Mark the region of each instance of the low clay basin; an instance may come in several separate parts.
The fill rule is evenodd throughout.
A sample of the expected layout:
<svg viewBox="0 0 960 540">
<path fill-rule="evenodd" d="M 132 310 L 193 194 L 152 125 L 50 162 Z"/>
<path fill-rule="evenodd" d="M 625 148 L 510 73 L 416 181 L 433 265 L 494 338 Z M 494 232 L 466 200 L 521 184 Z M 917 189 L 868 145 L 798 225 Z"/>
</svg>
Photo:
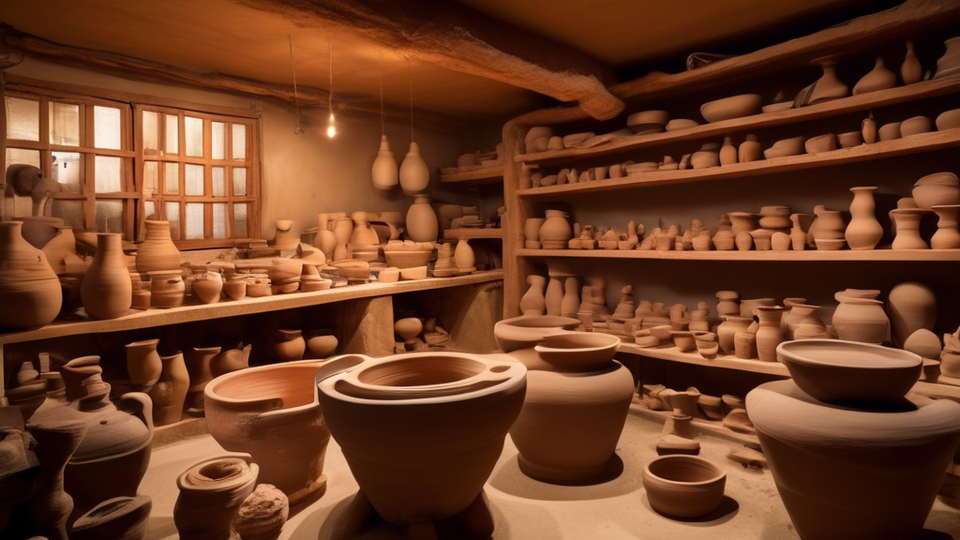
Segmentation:
<svg viewBox="0 0 960 540">
<path fill-rule="evenodd" d="M 707 515 L 718 508 L 723 498 L 727 474 L 717 465 L 700 457 L 688 455 L 667 455 L 652 460 L 645 464 L 642 473 L 643 484 L 650 504 L 658 513 L 681 518 L 693 518 Z"/>
</svg>

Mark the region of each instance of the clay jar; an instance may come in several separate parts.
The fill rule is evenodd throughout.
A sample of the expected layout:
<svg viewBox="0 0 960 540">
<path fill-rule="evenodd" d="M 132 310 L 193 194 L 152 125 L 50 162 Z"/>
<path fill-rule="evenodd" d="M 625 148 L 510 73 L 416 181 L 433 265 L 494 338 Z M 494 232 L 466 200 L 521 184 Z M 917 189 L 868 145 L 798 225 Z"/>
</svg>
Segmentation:
<svg viewBox="0 0 960 540">
<path fill-rule="evenodd" d="M 206 304 L 219 302 L 224 283 L 221 275 L 217 272 L 207 270 L 196 276 L 191 285 L 194 295 L 202 302 Z"/>
<path fill-rule="evenodd" d="M 791 310 L 791 315 L 798 318 L 797 326 L 793 330 L 793 340 L 830 338 L 829 330 L 820 318 L 820 306 L 804 304 L 795 304 Z"/>
<path fill-rule="evenodd" d="M 210 433 L 221 446 L 229 451 L 248 451 L 260 468 L 260 482 L 274 485 L 288 496 L 292 505 L 326 488 L 326 476 L 322 474 L 326 449 L 330 435 L 323 418 L 313 376 L 325 362 L 308 360 L 249 368 L 220 376 L 208 383 L 204 390 L 205 413 Z"/>
<path fill-rule="evenodd" d="M 943 41 L 946 49 L 943 55 L 937 60 L 935 79 L 954 77 L 960 75 L 960 36 Z"/>
<path fill-rule="evenodd" d="M 724 354 L 731 355 L 735 354 L 735 348 L 734 337 L 737 332 L 746 332 L 753 321 L 751 317 L 725 316 L 720 324 L 717 328 L 717 337 L 720 348 Z"/>
<path fill-rule="evenodd" d="M 779 306 L 761 306 L 756 308 L 754 312 L 759 320 L 759 327 L 756 334 L 756 343 L 758 356 L 759 360 L 767 362 L 777 362 L 777 357 L 776 348 L 783 340 L 783 332 L 780 326 L 781 318 L 783 314 L 783 307 Z"/>
<path fill-rule="evenodd" d="M 565 249 L 569 240 L 574 236 L 568 220 L 568 216 L 565 212 L 557 210 L 545 210 L 546 218 L 539 231 L 538 237 L 542 247 L 545 249 Z"/>
<path fill-rule="evenodd" d="M 539 239 L 539 231 L 546 218 L 528 218 L 524 224 L 524 236 L 525 242 L 524 247 L 528 249 L 537 249 L 541 247 Z"/>
<path fill-rule="evenodd" d="M 152 307 L 163 308 L 168 308 L 180 306 L 184 299 L 185 287 L 180 270 L 170 270 L 166 271 L 154 271 L 149 273 L 150 281 L 150 301 Z"/>
<path fill-rule="evenodd" d="M 427 188 L 430 178 L 429 170 L 420 153 L 418 143 L 411 141 L 409 149 L 402 162 L 399 169 L 399 183 L 404 193 L 408 195 L 418 194 Z M 407 225 L 409 232 L 409 215 Z"/>
<path fill-rule="evenodd" d="M 928 210 L 917 208 L 898 208 L 890 211 L 890 215 L 894 222 L 896 234 L 891 247 L 895 250 L 908 249 L 929 249 L 929 247 L 920 234 L 920 222 L 924 215 L 928 213 Z"/>
<path fill-rule="evenodd" d="M 937 307 L 936 297 L 931 289 L 925 285 L 915 282 L 904 282 L 892 288 L 888 296 L 888 307 L 892 329 L 892 335 L 895 343 L 902 346 L 906 339 L 916 331 L 922 328 L 933 330 L 936 319 Z"/>
<path fill-rule="evenodd" d="M 317 375 L 324 419 L 340 446 L 349 467 L 361 490 L 381 517 L 392 524 L 411 525 L 447 518 L 464 510 L 477 498 L 501 454 L 506 433 L 520 413 L 526 388 L 526 368 L 520 363 L 495 357 L 460 353 L 412 353 L 375 359 L 360 355 L 344 355 L 330 360 Z"/>
<path fill-rule="evenodd" d="M 846 228 L 844 236 L 851 249 L 856 250 L 872 250 L 878 244 L 883 235 L 883 228 L 877 220 L 875 213 L 875 204 L 872 193 L 878 189 L 874 186 L 850 188 L 855 195 L 850 207 L 851 219 Z"/>
<path fill-rule="evenodd" d="M 162 363 L 157 350 L 159 338 L 131 343 L 126 345 L 126 363 L 127 371 L 135 391 L 148 393 L 157 382 L 162 372 Z"/>
<path fill-rule="evenodd" d="M 0 223 L 0 305 L 7 306 L 0 310 L 0 327 L 13 328 L 30 328 L 42 326 L 53 321 L 60 310 L 63 298 L 60 283 L 42 252 L 29 244 L 21 235 L 22 221 L 5 221 Z M 9 306 L 17 306 L 10 310 Z"/>
<path fill-rule="evenodd" d="M 960 204 L 960 181 L 956 175 L 950 172 L 941 172 L 924 176 L 915 183 L 912 194 L 917 206 L 922 209 L 931 209 L 933 205 L 945 205 Z"/>
<path fill-rule="evenodd" d="M 896 75 L 885 67 L 883 57 L 877 57 L 875 63 L 874 69 L 862 77 L 853 88 L 852 95 L 858 95 L 891 88 L 895 87 L 897 80 Z"/>
<path fill-rule="evenodd" d="M 277 356 L 283 361 L 288 362 L 302 359 L 306 346 L 301 330 L 284 330 L 282 329 L 277 331 L 274 339 L 273 348 Z"/>
<path fill-rule="evenodd" d="M 739 304 L 740 298 L 740 294 L 735 291 L 719 291 L 716 293 L 717 303 L 717 312 L 720 317 L 731 315 L 739 316 L 740 312 L 740 308 Z"/>
<path fill-rule="evenodd" d="M 418 242 L 435 242 L 438 237 L 439 227 L 436 215 L 430 203 L 430 199 L 429 195 L 423 194 L 414 195 L 414 202 L 407 211 L 406 220 L 407 235 L 409 239 Z"/>
<path fill-rule="evenodd" d="M 173 510 L 174 522 L 182 540 L 207 540 L 231 538 L 231 524 L 238 509 L 246 497 L 252 493 L 258 478 L 259 466 L 251 460 L 250 454 L 232 453 L 208 458 L 194 464 L 178 476 L 177 483 L 180 492 Z"/>
<path fill-rule="evenodd" d="M 136 256 L 136 268 L 138 273 L 167 270 L 179 270 L 181 262 L 180 253 L 172 241 L 169 222 L 163 221 L 145 220 L 146 234 L 145 241 L 139 245 Z"/>
<path fill-rule="evenodd" d="M 160 378 L 150 391 L 149 395 L 153 403 L 153 416 L 154 424 L 158 426 L 173 424 L 181 420 L 186 396 L 189 386 L 189 376 L 182 353 L 177 353 L 170 356 L 161 356 L 162 369 Z"/>
<path fill-rule="evenodd" d="M 306 347 L 314 358 L 326 358 L 335 353 L 339 343 L 338 338 L 327 331 L 311 331 L 306 341 Z"/>
<path fill-rule="evenodd" d="M 84 276 L 81 286 L 81 296 L 86 314 L 99 319 L 114 319 L 124 314 L 131 308 L 132 298 L 132 284 L 121 247 L 121 235 L 113 233 L 99 233 L 98 238 L 98 246 L 96 256 Z"/>
<path fill-rule="evenodd" d="M 877 344 L 883 343 L 889 333 L 890 323 L 885 312 L 881 301 L 870 298 L 862 298 L 844 295 L 846 291 L 836 292 L 835 299 L 840 303 L 833 315 L 832 323 L 840 340 Z"/>
</svg>

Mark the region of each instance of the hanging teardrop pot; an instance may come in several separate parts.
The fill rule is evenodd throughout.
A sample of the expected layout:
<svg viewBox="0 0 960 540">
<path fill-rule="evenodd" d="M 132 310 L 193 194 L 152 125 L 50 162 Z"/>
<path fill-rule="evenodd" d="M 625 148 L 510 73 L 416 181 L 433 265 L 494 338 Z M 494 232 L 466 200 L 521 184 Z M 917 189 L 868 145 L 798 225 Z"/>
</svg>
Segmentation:
<svg viewBox="0 0 960 540">
<path fill-rule="evenodd" d="M 399 170 L 399 183 L 404 193 L 408 195 L 413 195 L 421 192 L 427 188 L 430 178 L 429 170 L 420 153 L 419 147 L 416 142 L 411 142 L 409 150 L 402 163 Z"/>
</svg>

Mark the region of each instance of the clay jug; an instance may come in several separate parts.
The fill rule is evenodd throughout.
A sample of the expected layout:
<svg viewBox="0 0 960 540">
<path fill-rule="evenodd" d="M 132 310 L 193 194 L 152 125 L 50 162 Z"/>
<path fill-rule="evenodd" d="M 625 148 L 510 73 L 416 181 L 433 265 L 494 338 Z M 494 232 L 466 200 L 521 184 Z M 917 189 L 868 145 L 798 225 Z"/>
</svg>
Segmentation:
<svg viewBox="0 0 960 540">
<path fill-rule="evenodd" d="M 302 331 L 294 329 L 280 329 L 275 336 L 273 347 L 274 351 L 281 361 L 288 362 L 302 359 L 306 347 L 306 343 L 302 335 Z"/>
<path fill-rule="evenodd" d="M 780 326 L 781 319 L 783 314 L 783 307 L 779 306 L 761 306 L 756 308 L 755 313 L 759 321 L 759 327 L 756 334 L 756 343 L 758 356 L 759 360 L 767 362 L 777 362 L 777 357 L 776 348 L 783 340 L 783 332 Z"/>
<path fill-rule="evenodd" d="M 946 49 L 944 53 L 938 60 L 936 66 L 936 75 L 932 78 L 937 79 L 953 77 L 960 75 L 960 36 L 948 39 L 944 42 Z"/>
<path fill-rule="evenodd" d="M 34 450 L 41 467 L 40 479 L 34 495 L 29 504 L 29 519 L 32 534 L 45 536 L 48 540 L 68 540 L 66 529 L 67 520 L 74 508 L 73 498 L 64 489 L 64 470 L 67 463 L 86 435 L 87 425 L 75 419 L 63 419 L 59 421 L 27 426 L 28 430 L 38 444 Z"/>
<path fill-rule="evenodd" d="M 938 217 L 938 229 L 930 241 L 931 248 L 936 249 L 956 249 L 960 248 L 960 231 L 958 231 L 958 213 L 960 213 L 960 205 L 933 205 L 932 208 Z"/>
<path fill-rule="evenodd" d="M 162 372 L 162 363 L 157 350 L 159 338 L 131 343 L 126 345 L 126 362 L 127 372 L 132 384 L 132 391 L 148 393 L 158 381 Z"/>
<path fill-rule="evenodd" d="M 930 211 L 918 208 L 899 208 L 891 210 L 889 214 L 893 220 L 894 224 L 895 236 L 891 247 L 895 250 L 908 249 L 929 249 L 929 245 L 924 241 L 920 234 L 920 223 L 923 216 Z"/>
<path fill-rule="evenodd" d="M 850 206 L 851 220 L 847 225 L 844 237 L 852 250 L 873 250 L 883 236 L 883 228 L 876 219 L 873 193 L 878 188 L 874 186 L 868 187 L 853 187 L 850 191 L 854 193 L 854 198 Z"/>
<path fill-rule="evenodd" d="M 834 313 L 832 323 L 840 340 L 878 344 L 882 344 L 889 334 L 890 322 L 885 312 L 881 301 L 870 298 L 863 298 L 845 295 L 846 291 L 841 291 L 834 295 L 839 304 Z"/>
<path fill-rule="evenodd" d="M 43 253 L 29 244 L 21 235 L 22 221 L 2 221 L 0 225 L 0 305 L 7 307 L 0 309 L 0 327 L 11 328 L 30 328 L 42 326 L 52 322 L 60 310 L 63 299 L 60 283 Z"/>
<path fill-rule="evenodd" d="M 539 315 L 544 315 L 545 311 L 545 296 L 546 278 L 532 274 L 527 277 L 527 281 L 530 286 L 521 298 L 519 306 L 522 314 L 526 316 Z"/>
<path fill-rule="evenodd" d="M 415 195 L 425 190 L 428 186 L 430 178 L 429 170 L 420 153 L 418 143 L 411 141 L 409 149 L 399 169 L 399 183 L 404 193 L 408 195 Z"/>
<path fill-rule="evenodd" d="M 332 259 L 333 253 L 337 244 L 337 239 L 336 235 L 329 227 L 329 214 L 321 213 L 318 216 L 318 231 L 314 241 L 314 246 L 321 250 L 328 260 Z"/>
<path fill-rule="evenodd" d="M 144 242 L 139 245 L 136 257 L 136 264 L 137 272 L 142 273 L 163 270 L 178 270 L 181 264 L 180 253 L 172 241 L 169 222 L 163 221 L 145 220 L 146 236 Z"/>
<path fill-rule="evenodd" d="M 132 497 L 119 497 L 110 499 L 99 504 L 74 522 L 71 528 L 70 540 L 146 540 L 149 530 L 149 523 L 152 506 L 150 497 L 143 495 Z"/>
<path fill-rule="evenodd" d="M 549 316 L 560 316 L 562 300 L 564 295 L 563 284 L 558 277 L 550 277 L 545 294 L 545 302 L 546 314 Z"/>
<path fill-rule="evenodd" d="M 578 294 L 579 290 L 579 283 L 576 277 L 567 277 L 565 285 L 565 293 L 561 301 L 560 313 L 562 317 L 567 317 L 571 318 L 576 317 L 580 307 L 580 299 Z"/>
<path fill-rule="evenodd" d="M 163 366 L 159 380 L 150 391 L 149 395 L 154 404 L 153 411 L 154 424 L 158 426 L 173 424 L 181 420 L 186 396 L 190 383 L 189 375 L 181 352 L 170 356 L 160 356 L 161 362 Z"/>
<path fill-rule="evenodd" d="M 439 227 L 438 220 L 435 212 L 430 204 L 430 196 L 427 194 L 418 194 L 414 196 L 414 202 L 407 211 L 406 218 L 406 226 L 408 238 L 416 242 L 434 242 L 438 239 Z"/>
<path fill-rule="evenodd" d="M 121 235 L 114 233 L 99 233 L 96 256 L 84 276 L 81 286 L 81 296 L 85 312 L 92 317 L 99 319 L 112 319 L 122 316 L 130 309 L 132 302 L 132 283 L 121 246 Z"/>
<path fill-rule="evenodd" d="M 372 179 L 373 185 L 376 189 L 384 191 L 390 191 L 397 187 L 399 180 L 398 166 L 394 156 L 390 148 L 387 136 L 383 133 L 381 140 L 377 156 L 372 165 Z"/>
<path fill-rule="evenodd" d="M 574 236 L 568 220 L 568 216 L 565 212 L 558 210 L 545 210 L 546 218 L 539 231 L 539 239 L 541 246 L 545 249 L 566 249 L 569 240 Z"/>
<path fill-rule="evenodd" d="M 214 378 L 237 370 L 246 369 L 249 365 L 249 358 L 252 347 L 251 343 L 245 346 L 241 344 L 238 348 L 224 350 L 212 358 L 210 365 L 210 372 Z"/>
<path fill-rule="evenodd" d="M 192 465 L 177 477 L 178 496 L 173 511 L 174 523 L 182 540 L 228 540 L 233 537 L 231 526 L 234 516 L 246 497 L 253 492 L 260 470 L 249 454 L 229 453 L 207 458 Z"/>
<path fill-rule="evenodd" d="M 922 79 L 923 73 L 922 66 L 914 52 L 914 45 L 912 40 L 908 39 L 905 41 L 906 49 L 905 58 L 900 70 L 901 77 L 905 85 L 913 84 L 918 82 Z"/>
<path fill-rule="evenodd" d="M 925 285 L 915 282 L 904 282 L 892 288 L 888 296 L 888 309 L 892 326 L 892 338 L 897 345 L 902 346 L 910 335 L 922 328 L 932 331 L 936 322 L 937 300 L 932 290 Z"/>
<path fill-rule="evenodd" d="M 717 337 L 720 349 L 724 354 L 731 355 L 735 354 L 735 335 L 739 332 L 746 332 L 753 321 L 752 317 L 724 316 L 722 321 L 717 329 Z"/>
<path fill-rule="evenodd" d="M 891 88 L 895 87 L 897 79 L 895 74 L 886 68 L 884 62 L 883 57 L 877 57 L 875 63 L 874 69 L 862 77 L 853 88 L 853 95 L 858 95 Z"/>
<path fill-rule="evenodd" d="M 202 416 L 204 407 L 203 398 L 203 390 L 213 377 L 210 366 L 213 358 L 221 352 L 221 347 L 210 347 L 204 348 L 190 347 L 184 354 L 184 360 L 190 381 L 185 403 L 186 411 L 194 415 Z"/>
<path fill-rule="evenodd" d="M 831 337 L 828 329 L 819 316 L 821 307 L 819 306 L 804 304 L 794 305 L 791 311 L 795 316 L 799 317 L 799 322 L 793 332 L 793 340 L 810 339 L 825 339 Z"/>
<path fill-rule="evenodd" d="M 476 271 L 476 261 L 473 249 L 469 244 L 467 239 L 462 239 L 458 241 L 454 254 L 454 262 L 457 268 L 460 273 L 467 273 Z"/>
</svg>

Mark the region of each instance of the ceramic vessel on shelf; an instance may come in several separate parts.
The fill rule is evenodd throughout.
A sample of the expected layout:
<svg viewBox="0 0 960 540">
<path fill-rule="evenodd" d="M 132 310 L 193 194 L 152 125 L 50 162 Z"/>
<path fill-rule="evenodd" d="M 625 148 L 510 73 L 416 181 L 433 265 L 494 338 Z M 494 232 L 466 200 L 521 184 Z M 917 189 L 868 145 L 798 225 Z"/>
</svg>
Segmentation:
<svg viewBox="0 0 960 540">
<path fill-rule="evenodd" d="M 275 220 L 276 231 L 275 236 L 271 243 L 274 248 L 280 250 L 288 250 L 295 249 L 299 243 L 299 234 L 293 228 L 294 220 Z"/>
<path fill-rule="evenodd" d="M 339 339 L 328 330 L 314 330 L 309 332 L 306 341 L 307 349 L 314 358 L 326 358 L 335 353 L 339 343 Z"/>
<path fill-rule="evenodd" d="M 780 306 L 758 306 L 754 312 L 759 320 L 759 326 L 756 334 L 756 338 L 758 357 L 760 361 L 773 362 L 777 362 L 776 348 L 783 340 L 783 333 L 780 324 L 784 309 Z"/>
<path fill-rule="evenodd" d="M 157 350 L 159 339 L 152 339 L 130 343 L 126 345 L 126 368 L 131 381 L 133 391 L 148 393 L 159 380 L 163 366 Z"/>
<path fill-rule="evenodd" d="M 933 205 L 932 208 L 938 217 L 938 229 L 931 239 L 930 243 L 932 249 L 960 249 L 960 232 L 958 232 L 958 215 L 960 215 L 960 204 L 955 204 L 951 205 Z"/>
<path fill-rule="evenodd" d="M 327 259 L 332 259 L 333 254 L 337 244 L 337 235 L 329 228 L 330 215 L 326 213 L 320 213 L 318 216 L 318 231 L 314 241 L 314 246 L 321 250 Z"/>
<path fill-rule="evenodd" d="M 912 249 L 929 249 L 929 245 L 923 239 L 920 234 L 920 221 L 925 214 L 929 213 L 929 210 L 919 208 L 915 209 L 909 208 L 899 208 L 889 211 L 895 226 L 895 237 L 891 246 L 893 250 Z"/>
<path fill-rule="evenodd" d="M 851 249 L 856 250 L 873 250 L 883 236 L 883 228 L 876 219 L 873 193 L 878 188 L 874 186 L 865 186 L 863 187 L 854 187 L 850 190 L 854 195 L 850 208 L 851 220 L 847 225 L 844 236 Z"/>
<path fill-rule="evenodd" d="M 756 309 L 763 306 L 776 306 L 776 299 L 771 297 L 767 298 L 746 299 L 742 299 L 739 306 L 740 310 L 739 316 L 746 318 L 753 318 L 756 314 Z"/>
<path fill-rule="evenodd" d="M 937 306 L 937 298 L 933 291 L 925 285 L 917 282 L 904 282 L 893 287 L 888 295 L 888 309 L 892 326 L 892 333 L 894 342 L 901 346 L 911 334 L 922 328 L 933 330 L 936 322 Z"/>
<path fill-rule="evenodd" d="M 902 138 L 901 129 L 901 122 L 893 122 L 882 125 L 877 132 L 879 141 L 888 141 Z"/>
<path fill-rule="evenodd" d="M 746 332 L 752 322 L 752 317 L 726 316 L 717 328 L 717 337 L 720 349 L 724 354 L 731 355 L 735 354 L 735 335 L 739 332 Z"/>
<path fill-rule="evenodd" d="M 808 235 L 811 236 L 814 243 L 820 239 L 836 240 L 844 238 L 845 223 L 842 215 L 839 211 L 827 210 L 818 205 L 815 209 L 816 219 L 809 229 Z"/>
<path fill-rule="evenodd" d="M 430 196 L 427 194 L 418 194 L 414 196 L 414 202 L 408 210 L 406 217 L 407 238 L 417 242 L 434 242 L 438 239 L 439 227 L 436 215 L 430 203 Z"/>
<path fill-rule="evenodd" d="M 260 467 L 260 482 L 274 485 L 286 493 L 292 505 L 326 488 L 326 477 L 323 472 L 325 454 L 330 435 L 323 418 L 314 377 L 324 361 L 306 360 L 251 368 L 226 374 L 212 380 L 204 389 L 205 409 L 210 433 L 225 450 L 249 452 Z"/>
<path fill-rule="evenodd" d="M 574 236 L 568 220 L 568 216 L 565 212 L 558 210 L 545 210 L 546 218 L 539 231 L 539 238 L 541 245 L 544 249 L 565 249 L 569 240 Z"/>
<path fill-rule="evenodd" d="M 457 244 L 454 255 L 454 261 L 458 271 L 462 273 L 467 273 L 476 271 L 476 259 L 473 249 L 469 244 L 467 239 L 462 239 L 457 242 Z"/>
<path fill-rule="evenodd" d="M 906 50 L 905 57 L 900 69 L 901 78 L 905 85 L 913 84 L 919 82 L 923 76 L 923 68 L 916 55 L 914 49 L 914 43 L 910 38 L 905 41 Z"/>
<path fill-rule="evenodd" d="M 60 218 L 44 216 L 32 216 L 16 218 L 14 220 L 23 222 L 22 234 L 24 239 L 33 246 L 38 249 L 43 249 L 58 233 L 63 226 L 63 220 Z"/>
<path fill-rule="evenodd" d="M 539 241 L 539 230 L 546 218 L 529 218 L 525 221 L 524 228 L 525 247 L 528 249 L 537 249 L 541 247 Z"/>
<path fill-rule="evenodd" d="M 174 523 L 182 540 L 233 539 L 231 525 L 236 512 L 247 496 L 253 492 L 258 479 L 259 467 L 251 458 L 250 454 L 238 453 L 228 453 L 207 458 L 195 463 L 178 476 L 176 482 L 179 492 L 173 511 Z"/>
<path fill-rule="evenodd" d="M 221 351 L 221 347 L 207 347 L 203 348 L 191 347 L 184 352 L 184 361 L 187 368 L 190 383 L 185 402 L 186 411 L 193 415 L 202 416 L 204 407 L 204 388 L 212 379 L 211 364 L 213 360 Z"/>
<path fill-rule="evenodd" d="M 150 281 L 150 301 L 152 307 L 165 308 L 177 307 L 183 303 L 185 290 L 185 285 L 180 270 L 167 270 L 163 271 L 154 271 L 149 273 Z"/>
<path fill-rule="evenodd" d="M 132 286 L 129 272 L 121 247 L 121 235 L 113 233 L 100 233 L 97 238 L 98 244 L 96 256 L 84 276 L 81 286 L 81 296 L 86 314 L 98 319 L 113 319 L 125 314 L 131 308 L 132 298 Z"/>
<path fill-rule="evenodd" d="M 495 338 L 499 349 L 507 353 L 515 350 L 535 347 L 545 336 L 559 333 L 565 330 L 572 330 L 580 326 L 581 321 L 575 318 L 542 315 L 538 316 L 523 316 L 498 321 L 494 327 Z"/>
<path fill-rule="evenodd" d="M 877 56 L 874 68 L 860 79 L 854 87 L 852 91 L 853 95 L 858 95 L 887 89 L 895 87 L 897 82 L 896 74 L 886 68 L 883 57 Z"/>
<path fill-rule="evenodd" d="M 299 360 L 303 357 L 306 345 L 301 330 L 293 329 L 281 329 L 276 333 L 273 345 L 274 352 L 284 362 Z"/>
<path fill-rule="evenodd" d="M 831 133 L 817 136 L 807 139 L 804 143 L 804 149 L 807 154 L 813 154 L 832 151 L 837 149 L 837 136 Z"/>
<path fill-rule="evenodd" d="M 345 355 L 331 359 L 316 375 L 323 411 L 323 418 L 342 449 L 344 457 L 361 490 L 381 517 L 390 523 L 414 525 L 447 518 L 468 508 L 480 494 L 502 451 L 505 435 L 520 413 L 526 389 L 526 367 L 507 358 L 459 353 L 412 353 L 374 359 L 361 355 Z"/>
<path fill-rule="evenodd" d="M 138 247 L 136 258 L 136 264 L 137 272 L 144 273 L 162 270 L 179 270 L 181 262 L 180 253 L 172 241 L 169 222 L 165 221 L 145 220 L 146 238 Z"/>
<path fill-rule="evenodd" d="M 759 214 L 746 212 L 729 212 L 728 216 L 731 222 L 731 232 L 735 238 L 740 232 L 750 232 L 758 228 L 758 224 Z"/>
<path fill-rule="evenodd" d="M 688 455 L 667 455 L 653 459 L 645 464 L 642 471 L 642 479 L 649 503 L 658 513 L 685 519 L 701 517 L 711 513 L 719 507 L 723 499 L 726 479 L 726 474 L 721 467 L 700 457 Z"/>
<path fill-rule="evenodd" d="M 149 523 L 152 506 L 150 497 L 143 495 L 129 497 L 119 497 L 110 499 L 101 503 L 80 517 L 72 524 L 70 536 L 71 540 L 99 540 L 103 539 L 120 540 L 146 540 L 149 530 Z"/>
<path fill-rule="evenodd" d="M 861 135 L 865 144 L 872 144 L 876 142 L 878 138 L 878 132 L 876 123 L 871 112 L 871 114 L 861 122 Z"/>
<path fill-rule="evenodd" d="M 936 117 L 935 124 L 938 131 L 943 131 L 960 127 L 960 108 L 953 109 L 943 112 Z"/>
<path fill-rule="evenodd" d="M 851 132 L 845 132 L 837 135 L 837 139 L 841 148 L 851 148 L 863 144 L 863 137 L 861 131 L 853 131 Z"/>
<path fill-rule="evenodd" d="M 249 358 L 252 347 L 251 343 L 245 346 L 241 344 L 236 348 L 223 350 L 212 358 L 210 362 L 210 372 L 213 378 L 249 367 Z"/>
<path fill-rule="evenodd" d="M 660 110 L 649 110 L 632 114 L 627 117 L 627 127 L 635 134 L 647 134 L 663 132 L 665 126 L 670 120 L 670 116 L 668 112 Z"/>
<path fill-rule="evenodd" d="M 795 328 L 793 328 L 793 340 L 816 339 L 824 339 L 830 337 L 829 330 L 820 318 L 820 306 L 805 304 L 795 304 L 791 310 L 791 314 L 796 317 L 798 321 Z"/>
<path fill-rule="evenodd" d="M 196 276 L 191 285 L 195 297 L 205 304 L 215 303 L 219 301 L 224 284 L 222 277 L 218 272 L 207 270 Z"/>
<path fill-rule="evenodd" d="M 333 231 L 336 241 L 337 246 L 349 244 L 354 228 L 354 223 L 352 219 L 345 216 L 335 218 Z"/>
<path fill-rule="evenodd" d="M 936 73 L 933 79 L 940 79 L 960 76 L 960 36 L 945 40 L 946 51 L 938 60 L 936 66 Z"/>
<path fill-rule="evenodd" d="M 28 426 L 29 433 L 36 441 L 35 453 L 40 465 L 41 475 L 36 486 L 36 491 L 29 505 L 27 519 L 33 533 L 41 534 L 49 540 L 68 540 L 67 529 L 67 521 L 74 508 L 73 498 L 64 490 L 64 469 L 67 463 L 86 435 L 87 425 L 81 421 L 64 419 L 57 422 Z"/>
<path fill-rule="evenodd" d="M 182 419 L 184 404 L 190 383 L 189 376 L 182 353 L 177 353 L 170 356 L 161 356 L 162 369 L 160 378 L 148 393 L 153 403 L 153 420 L 155 425 L 160 426 L 172 424 L 178 422 Z"/>
<path fill-rule="evenodd" d="M 716 292 L 717 304 L 716 309 L 718 314 L 720 317 L 732 315 L 735 316 L 739 316 L 740 312 L 740 308 L 739 304 L 740 300 L 740 292 L 725 290 Z"/>
<path fill-rule="evenodd" d="M 397 187 L 399 183 L 399 177 L 398 166 L 394 156 L 390 148 L 386 135 L 382 135 L 377 156 L 372 166 L 372 181 L 375 188 L 384 191 L 390 191 Z"/>
<path fill-rule="evenodd" d="M 822 76 L 815 82 L 811 85 L 803 89 L 796 97 L 794 101 L 794 107 L 798 107 L 815 104 L 827 101 L 846 97 L 850 94 L 849 87 L 838 79 L 836 72 L 836 62 L 829 60 L 819 62 L 823 72 Z"/>
<path fill-rule="evenodd" d="M 700 107 L 701 113 L 705 120 L 709 123 L 758 114 L 761 112 L 762 99 L 760 95 L 756 94 L 742 94 L 705 103 Z"/>
<path fill-rule="evenodd" d="M 781 319 L 781 328 L 784 334 L 784 339 L 789 340 L 793 340 L 793 333 L 800 321 L 801 315 L 792 313 L 793 307 L 797 305 L 802 305 L 806 303 L 806 298 L 789 297 L 783 299 L 784 313 Z"/>
<path fill-rule="evenodd" d="M 932 131 L 934 127 L 933 124 L 929 118 L 925 116 L 916 116 L 903 121 L 900 125 L 900 129 L 901 137 L 907 137 Z"/>
<path fill-rule="evenodd" d="M 945 205 L 960 204 L 960 179 L 954 174 L 950 172 L 941 172 L 924 176 L 916 182 L 912 191 L 912 196 L 916 203 L 918 208 L 930 210 L 934 205 Z"/>
<path fill-rule="evenodd" d="M 520 300 L 520 306 L 521 313 L 525 316 L 535 316 L 544 315 L 545 311 L 545 296 L 546 279 L 542 276 L 532 274 L 527 277 L 527 281 L 529 287 Z"/>
<path fill-rule="evenodd" d="M 63 297 L 60 282 L 47 261 L 42 251 L 31 246 L 21 235 L 22 221 L 0 221 L 0 305 L 17 307 L 0 309 L 0 327 L 11 328 L 30 328 L 42 326 L 53 321 L 59 312 L 63 301 Z"/>
<path fill-rule="evenodd" d="M 418 194 L 427 188 L 430 178 L 429 170 L 420 153 L 418 143 L 411 141 L 409 149 L 400 166 L 399 171 L 399 182 L 402 189 L 405 194 L 410 195 Z"/>
<path fill-rule="evenodd" d="M 397 320 L 394 326 L 395 333 L 403 340 L 406 340 L 414 338 L 420 335 L 423 330 L 423 324 L 421 320 L 415 317 L 408 317 Z"/>
<path fill-rule="evenodd" d="M 866 298 L 854 296 L 848 296 L 848 291 L 841 291 L 834 295 L 839 304 L 833 315 L 832 323 L 840 340 L 877 344 L 881 344 L 887 338 L 890 328 L 890 322 L 883 308 L 883 303 L 873 298 Z"/>
<path fill-rule="evenodd" d="M 804 151 L 804 146 L 805 136 L 792 137 L 794 138 L 778 140 L 769 148 L 763 151 L 764 157 L 770 159 L 802 154 Z"/>
</svg>

